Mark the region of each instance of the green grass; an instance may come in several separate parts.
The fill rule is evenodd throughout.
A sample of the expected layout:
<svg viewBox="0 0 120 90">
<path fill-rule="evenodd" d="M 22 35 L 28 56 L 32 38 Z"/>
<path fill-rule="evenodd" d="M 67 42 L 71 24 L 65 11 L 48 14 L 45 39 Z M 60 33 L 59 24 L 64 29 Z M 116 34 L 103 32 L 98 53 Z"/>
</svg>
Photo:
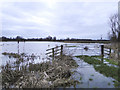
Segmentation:
<svg viewBox="0 0 120 90">
<path fill-rule="evenodd" d="M 111 84 L 112 83 L 108 83 L 109 87 Z"/>
<path fill-rule="evenodd" d="M 105 58 L 104 59 L 105 61 L 111 63 L 109 64 L 118 65 L 118 62 L 111 59 Z M 96 58 L 101 59 L 101 56 L 90 56 Z"/>
<path fill-rule="evenodd" d="M 80 80 L 82 80 L 82 77 L 80 77 Z"/>
<path fill-rule="evenodd" d="M 76 46 L 66 46 L 69 47 L 78 47 Z"/>
<path fill-rule="evenodd" d="M 91 78 L 89 78 L 89 81 L 93 81 L 93 79 Z"/>
<path fill-rule="evenodd" d="M 116 61 L 114 61 L 111 59 L 104 58 L 105 61 L 109 62 L 109 63 L 114 65 L 118 65 L 118 62 Z"/>
<path fill-rule="evenodd" d="M 99 87 L 93 87 L 93 89 L 97 90 L 95 89 Z"/>
<path fill-rule="evenodd" d="M 101 59 L 101 56 L 95 55 L 97 56 L 90 56 L 92 57 Z"/>
<path fill-rule="evenodd" d="M 103 64 L 99 66 L 94 66 L 95 70 L 99 72 L 108 77 L 111 77 L 117 80 L 118 80 L 118 68 L 112 66 L 108 66 Z"/>
<path fill-rule="evenodd" d="M 115 87 L 119 87 L 120 85 L 120 83 L 117 81 L 115 81 L 114 84 Z"/>
<path fill-rule="evenodd" d="M 119 78 L 118 74 L 118 70 L 119 68 L 111 66 L 107 66 L 109 65 L 103 63 L 99 60 L 97 60 L 97 57 L 100 58 L 100 56 L 89 56 L 83 55 L 85 56 L 76 56 L 77 58 L 81 58 L 82 59 L 89 64 L 93 65 L 96 71 L 108 77 L 111 77 L 118 81 L 118 76 Z M 115 83 L 115 86 L 119 85 L 119 83 Z M 99 66 L 98 67 L 98 65 L 99 65 Z"/>
<path fill-rule="evenodd" d="M 90 76 L 95 76 L 93 74 Z"/>
<path fill-rule="evenodd" d="M 103 63 L 101 61 L 97 60 L 92 57 L 86 55 L 82 56 L 83 55 L 79 56 L 75 56 L 78 58 L 85 59 L 83 60 L 89 64 L 95 65 Z"/>
</svg>

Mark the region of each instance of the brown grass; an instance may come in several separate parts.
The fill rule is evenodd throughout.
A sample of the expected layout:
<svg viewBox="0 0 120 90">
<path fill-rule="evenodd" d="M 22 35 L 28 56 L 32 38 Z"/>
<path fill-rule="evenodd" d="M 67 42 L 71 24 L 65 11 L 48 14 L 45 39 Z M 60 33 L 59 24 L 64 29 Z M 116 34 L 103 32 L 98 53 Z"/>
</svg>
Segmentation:
<svg viewBox="0 0 120 90">
<path fill-rule="evenodd" d="M 67 56 L 63 55 L 62 60 L 60 56 L 56 57 L 55 60 L 53 60 L 48 62 L 33 64 L 35 63 L 31 63 L 24 65 L 20 66 L 20 64 L 25 62 L 28 61 L 28 63 L 31 59 L 24 60 L 22 61 L 24 62 L 19 61 L 22 59 L 20 58 L 24 59 L 22 58 L 25 56 L 17 58 L 17 60 L 21 63 L 17 64 L 17 63 L 12 64 L 8 63 L 4 66 L 2 66 L 2 77 L 3 81 L 2 83 L 4 88 L 10 88 L 11 86 L 15 86 L 12 88 L 43 88 L 54 87 L 58 87 L 62 86 L 63 87 L 68 86 L 72 84 L 74 84 L 75 80 L 71 79 L 70 80 L 71 74 L 72 74 L 71 69 L 76 67 L 78 66 L 76 62 L 73 60 L 71 56 Z M 10 55 L 12 55 L 11 53 Z"/>
</svg>

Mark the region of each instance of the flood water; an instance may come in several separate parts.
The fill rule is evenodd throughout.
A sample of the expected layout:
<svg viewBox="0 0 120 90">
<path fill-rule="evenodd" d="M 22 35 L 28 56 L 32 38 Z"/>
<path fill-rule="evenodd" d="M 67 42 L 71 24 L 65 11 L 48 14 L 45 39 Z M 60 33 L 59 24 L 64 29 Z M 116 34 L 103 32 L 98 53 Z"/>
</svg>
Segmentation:
<svg viewBox="0 0 120 90">
<path fill-rule="evenodd" d="M 32 55 L 33 54 L 37 56 L 38 54 L 41 58 L 40 60 L 35 60 L 35 62 L 40 62 L 41 60 L 41 59 L 46 57 L 45 53 L 46 51 L 46 49 L 52 48 L 58 45 L 61 45 L 63 43 L 53 42 L 27 42 L 23 43 L 25 42 L 21 42 L 20 41 L 19 46 L 17 42 L 3 42 L 1 43 L 2 49 L 2 54 L 3 52 L 14 53 L 18 53 L 18 52 L 20 53 L 24 53 L 28 55 Z M 2 55 L 1 54 L 2 60 L 2 64 L 6 64 L 6 61 L 10 60 L 9 59 L 9 57 Z"/>
<path fill-rule="evenodd" d="M 88 56 L 96 55 L 100 55 L 100 45 L 102 44 L 94 43 L 70 43 L 54 42 L 25 42 L 21 42 L 20 41 L 19 46 L 17 42 L 2 42 L 0 45 L 2 48 L 1 55 L 2 61 L 1 59 L 2 63 L 0 64 L 5 65 L 6 63 L 6 61 L 10 60 L 11 62 L 15 60 L 16 59 L 12 58 L 10 59 L 9 57 L 2 55 L 3 52 L 16 53 L 24 53 L 28 55 L 34 54 L 35 55 L 39 55 L 42 57 L 40 58 L 44 58 L 46 57 L 45 52 L 46 54 L 46 49 L 52 48 L 56 46 L 63 45 L 64 45 L 64 52 L 65 54 L 69 54 L 73 56 L 75 61 L 78 63 L 79 67 L 77 69 L 73 70 L 77 72 L 73 75 L 74 80 L 75 79 L 82 83 L 76 85 L 75 87 L 84 88 L 112 88 L 114 87 L 113 82 L 114 79 L 110 77 L 107 77 L 100 73 L 96 71 L 92 65 L 90 65 L 79 58 L 74 57 L 74 56 L 81 55 L 90 55 Z M 36 63 L 40 62 L 42 59 L 36 59 Z M 86 45 L 88 48 L 88 50 L 87 51 L 83 49 Z M 66 47 L 65 49 L 66 44 L 72 47 Z M 73 87 L 75 86 L 70 86 Z"/>
<path fill-rule="evenodd" d="M 16 42 L 2 42 L 1 44 L 0 42 L 0 47 L 1 45 L 2 49 L 1 53 L 5 52 L 12 53 L 24 53 L 28 55 L 32 55 L 33 54 L 37 56 L 39 55 L 41 58 L 40 60 L 35 60 L 36 63 L 41 61 L 42 59 L 42 58 L 46 58 L 46 55 L 45 54 L 47 49 L 52 48 L 56 46 L 58 46 L 62 45 L 66 46 L 66 44 L 69 46 L 77 46 L 75 47 L 66 47 L 64 48 L 64 52 L 65 54 L 69 54 L 74 56 L 79 55 L 99 55 L 100 53 L 100 47 L 99 49 L 100 44 L 94 43 L 89 44 L 83 43 L 79 44 L 81 43 L 70 43 L 54 42 L 20 42 L 19 44 Z M 6 61 L 10 60 L 11 62 L 14 61 L 8 58 L 8 57 L 1 54 L 2 62 L 3 65 L 6 64 Z M 86 46 L 90 47 L 89 48 L 89 49 L 90 50 L 86 51 L 82 49 Z"/>
<path fill-rule="evenodd" d="M 74 58 L 77 62 L 79 65 L 80 66 L 76 69 L 74 70 L 76 71 L 74 75 L 73 74 L 73 78 L 79 81 L 79 82 L 81 82 L 74 87 L 81 88 L 114 88 L 114 82 L 113 81 L 115 80 L 110 77 L 107 77 L 102 74 L 98 72 L 94 69 L 93 65 L 91 65 L 78 58 Z M 75 86 L 70 86 L 73 87 Z"/>
</svg>

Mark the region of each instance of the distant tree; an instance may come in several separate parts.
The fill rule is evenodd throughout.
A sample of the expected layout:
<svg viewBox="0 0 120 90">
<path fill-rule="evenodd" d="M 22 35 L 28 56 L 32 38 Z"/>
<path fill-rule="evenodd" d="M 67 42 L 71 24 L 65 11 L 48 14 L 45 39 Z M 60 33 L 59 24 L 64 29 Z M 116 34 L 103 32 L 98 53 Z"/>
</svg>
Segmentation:
<svg viewBox="0 0 120 90">
<path fill-rule="evenodd" d="M 118 14 L 115 14 L 109 18 L 110 22 L 109 20 L 110 26 L 111 31 L 108 33 L 109 37 L 110 40 L 115 41 L 119 41 L 120 43 L 120 23 L 118 17 L 119 19 Z"/>
<path fill-rule="evenodd" d="M 46 40 L 52 40 L 52 38 L 53 37 L 50 36 L 46 37 Z"/>
<path fill-rule="evenodd" d="M 2 38 L 3 40 L 8 39 L 6 37 L 2 36 Z"/>
<path fill-rule="evenodd" d="M 71 39 L 69 37 L 65 40 L 69 41 Z"/>
<path fill-rule="evenodd" d="M 6 36 L 2 36 L 2 41 L 8 41 L 10 39 L 6 37 L 4 37 Z"/>
<path fill-rule="evenodd" d="M 16 39 L 18 41 L 25 39 L 24 38 L 20 36 L 17 36 Z"/>
<path fill-rule="evenodd" d="M 53 37 L 53 40 L 56 41 L 56 37 Z"/>
<path fill-rule="evenodd" d="M 41 41 L 44 39 L 40 38 L 38 39 Z"/>
</svg>

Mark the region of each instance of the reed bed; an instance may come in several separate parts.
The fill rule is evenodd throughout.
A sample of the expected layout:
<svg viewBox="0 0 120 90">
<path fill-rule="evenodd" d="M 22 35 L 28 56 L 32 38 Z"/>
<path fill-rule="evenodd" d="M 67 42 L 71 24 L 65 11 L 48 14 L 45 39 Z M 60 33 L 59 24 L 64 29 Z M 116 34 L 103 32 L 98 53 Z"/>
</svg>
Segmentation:
<svg viewBox="0 0 120 90">
<path fill-rule="evenodd" d="M 23 53 L 21 54 L 14 53 L 10 53 L 4 52 L 3 55 L 6 55 L 10 57 L 11 58 L 16 58 L 16 61 L 12 63 L 7 63 L 6 65 L 2 66 L 2 72 L 1 70 L 2 76 L 2 87 L 5 88 L 42 88 L 65 87 L 69 87 L 71 85 L 75 85 L 73 84 L 79 83 L 79 82 L 75 80 L 71 77 L 73 72 L 71 70 L 72 68 L 76 68 L 78 66 L 76 62 L 71 58 L 73 57 L 64 55 L 61 57 L 62 56 L 57 56 L 54 60 L 50 60 L 46 62 L 38 63 L 35 64 L 34 61 L 36 57 L 35 55 L 28 56 Z"/>
</svg>

